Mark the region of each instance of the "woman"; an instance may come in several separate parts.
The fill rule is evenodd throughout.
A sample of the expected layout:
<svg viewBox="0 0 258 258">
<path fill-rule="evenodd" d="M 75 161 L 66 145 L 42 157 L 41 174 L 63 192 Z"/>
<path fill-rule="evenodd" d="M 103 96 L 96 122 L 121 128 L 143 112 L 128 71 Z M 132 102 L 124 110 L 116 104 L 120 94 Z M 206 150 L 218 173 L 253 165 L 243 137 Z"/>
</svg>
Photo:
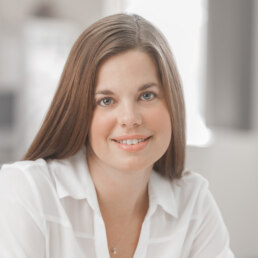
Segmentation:
<svg viewBox="0 0 258 258">
<path fill-rule="evenodd" d="M 66 64 L 55 96 L 40 130 L 22 161 L 3 166 L 0 176 L 1 205 L 0 226 L 0 257 L 48 257 L 76 258 L 85 257 L 135 257 L 162 258 L 169 257 L 228 258 L 233 257 L 229 247 L 229 237 L 219 211 L 208 189 L 208 182 L 196 173 L 184 172 L 185 148 L 185 120 L 183 95 L 177 70 L 167 43 L 161 33 L 146 20 L 136 15 L 117 14 L 99 20 L 83 32 L 72 48 Z"/>
</svg>

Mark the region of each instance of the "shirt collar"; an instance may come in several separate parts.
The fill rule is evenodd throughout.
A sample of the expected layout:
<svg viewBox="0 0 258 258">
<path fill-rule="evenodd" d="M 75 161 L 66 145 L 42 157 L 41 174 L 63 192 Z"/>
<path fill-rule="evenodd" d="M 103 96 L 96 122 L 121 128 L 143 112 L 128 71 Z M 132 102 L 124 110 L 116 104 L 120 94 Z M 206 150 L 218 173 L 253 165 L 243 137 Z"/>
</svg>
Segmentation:
<svg viewBox="0 0 258 258">
<path fill-rule="evenodd" d="M 59 198 L 71 197 L 78 200 L 83 199 L 87 199 L 92 208 L 96 211 L 100 212 L 98 203 L 97 196 L 94 184 L 90 174 L 86 158 L 86 150 L 85 146 L 74 155 L 68 158 L 64 159 L 56 160 L 52 160 L 48 162 L 51 172 L 55 180 L 57 195 L 58 193 Z"/>
<path fill-rule="evenodd" d="M 50 169 L 55 180 L 56 186 L 56 190 L 59 198 L 64 198 L 69 196 L 75 199 L 87 199 L 92 208 L 96 211 L 100 212 L 95 187 L 88 168 L 86 157 L 86 150 L 85 146 L 74 155 L 66 159 L 56 160 L 52 160 L 48 162 Z M 149 195 L 149 201 L 150 209 L 155 209 L 159 205 L 164 210 L 172 216 L 177 217 L 178 215 L 175 194 L 177 186 L 168 180 L 164 178 L 153 170 L 151 174 L 148 187 Z"/>
<path fill-rule="evenodd" d="M 155 207 L 159 206 L 168 213 L 176 218 L 178 217 L 177 203 L 176 199 L 176 195 L 175 195 L 178 190 L 178 186 L 171 181 L 161 176 L 161 175 L 154 171 L 152 171 L 149 182 L 149 201 L 150 209 L 152 206 L 155 210 Z"/>
</svg>

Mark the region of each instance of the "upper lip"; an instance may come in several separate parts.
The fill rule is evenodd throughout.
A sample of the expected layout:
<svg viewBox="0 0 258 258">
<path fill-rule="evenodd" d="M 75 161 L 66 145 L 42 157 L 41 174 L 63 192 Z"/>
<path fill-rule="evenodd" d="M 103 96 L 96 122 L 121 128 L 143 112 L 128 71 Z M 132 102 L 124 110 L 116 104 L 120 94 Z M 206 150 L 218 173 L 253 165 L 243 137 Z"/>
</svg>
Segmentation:
<svg viewBox="0 0 258 258">
<path fill-rule="evenodd" d="M 138 134 L 136 135 L 126 135 L 113 138 L 112 139 L 112 140 L 119 141 L 131 139 L 145 139 L 151 136 L 142 135 L 138 135 Z"/>
</svg>

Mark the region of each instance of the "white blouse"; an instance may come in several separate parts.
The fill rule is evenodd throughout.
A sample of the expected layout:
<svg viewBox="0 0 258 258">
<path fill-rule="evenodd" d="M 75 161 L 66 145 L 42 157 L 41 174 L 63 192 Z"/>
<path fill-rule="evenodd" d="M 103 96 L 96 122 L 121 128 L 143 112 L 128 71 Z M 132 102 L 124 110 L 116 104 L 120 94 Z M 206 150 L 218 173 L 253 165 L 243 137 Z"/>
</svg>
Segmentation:
<svg viewBox="0 0 258 258">
<path fill-rule="evenodd" d="M 101 215 L 94 185 L 87 167 L 85 149 L 68 159 L 47 161 L 40 159 L 33 161 L 22 161 L 3 166 L 0 175 L 0 257 L 9 258 L 109 258 L 109 254 L 104 221 Z M 134 258 L 220 258 L 230 258 L 234 257 L 229 247 L 229 238 L 228 233 L 216 204 L 208 189 L 208 182 L 198 174 L 191 172 L 184 173 L 183 177 L 171 182 L 152 171 L 148 187 L 149 195 L 149 208 L 143 223 L 137 248 L 134 254 Z"/>
</svg>

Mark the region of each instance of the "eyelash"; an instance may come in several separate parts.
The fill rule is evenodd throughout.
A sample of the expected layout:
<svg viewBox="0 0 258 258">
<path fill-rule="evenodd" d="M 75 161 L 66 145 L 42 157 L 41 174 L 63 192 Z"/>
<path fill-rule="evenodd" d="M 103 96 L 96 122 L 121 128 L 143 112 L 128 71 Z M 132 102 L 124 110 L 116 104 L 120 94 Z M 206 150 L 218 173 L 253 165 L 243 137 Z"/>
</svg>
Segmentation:
<svg viewBox="0 0 258 258">
<path fill-rule="evenodd" d="M 114 104 L 115 100 L 113 98 L 109 97 L 105 97 L 97 101 L 97 105 L 104 107 L 107 107 L 113 104 Z M 152 100 L 157 97 L 157 94 L 153 92 L 144 92 L 140 95 L 139 99 L 144 101 L 148 101 L 147 102 Z M 150 94 L 152 95 L 151 99 L 142 99 L 142 98 L 144 94 Z M 107 105 L 103 104 L 103 100 L 104 102 L 105 100 L 109 100 L 113 103 Z"/>
</svg>

